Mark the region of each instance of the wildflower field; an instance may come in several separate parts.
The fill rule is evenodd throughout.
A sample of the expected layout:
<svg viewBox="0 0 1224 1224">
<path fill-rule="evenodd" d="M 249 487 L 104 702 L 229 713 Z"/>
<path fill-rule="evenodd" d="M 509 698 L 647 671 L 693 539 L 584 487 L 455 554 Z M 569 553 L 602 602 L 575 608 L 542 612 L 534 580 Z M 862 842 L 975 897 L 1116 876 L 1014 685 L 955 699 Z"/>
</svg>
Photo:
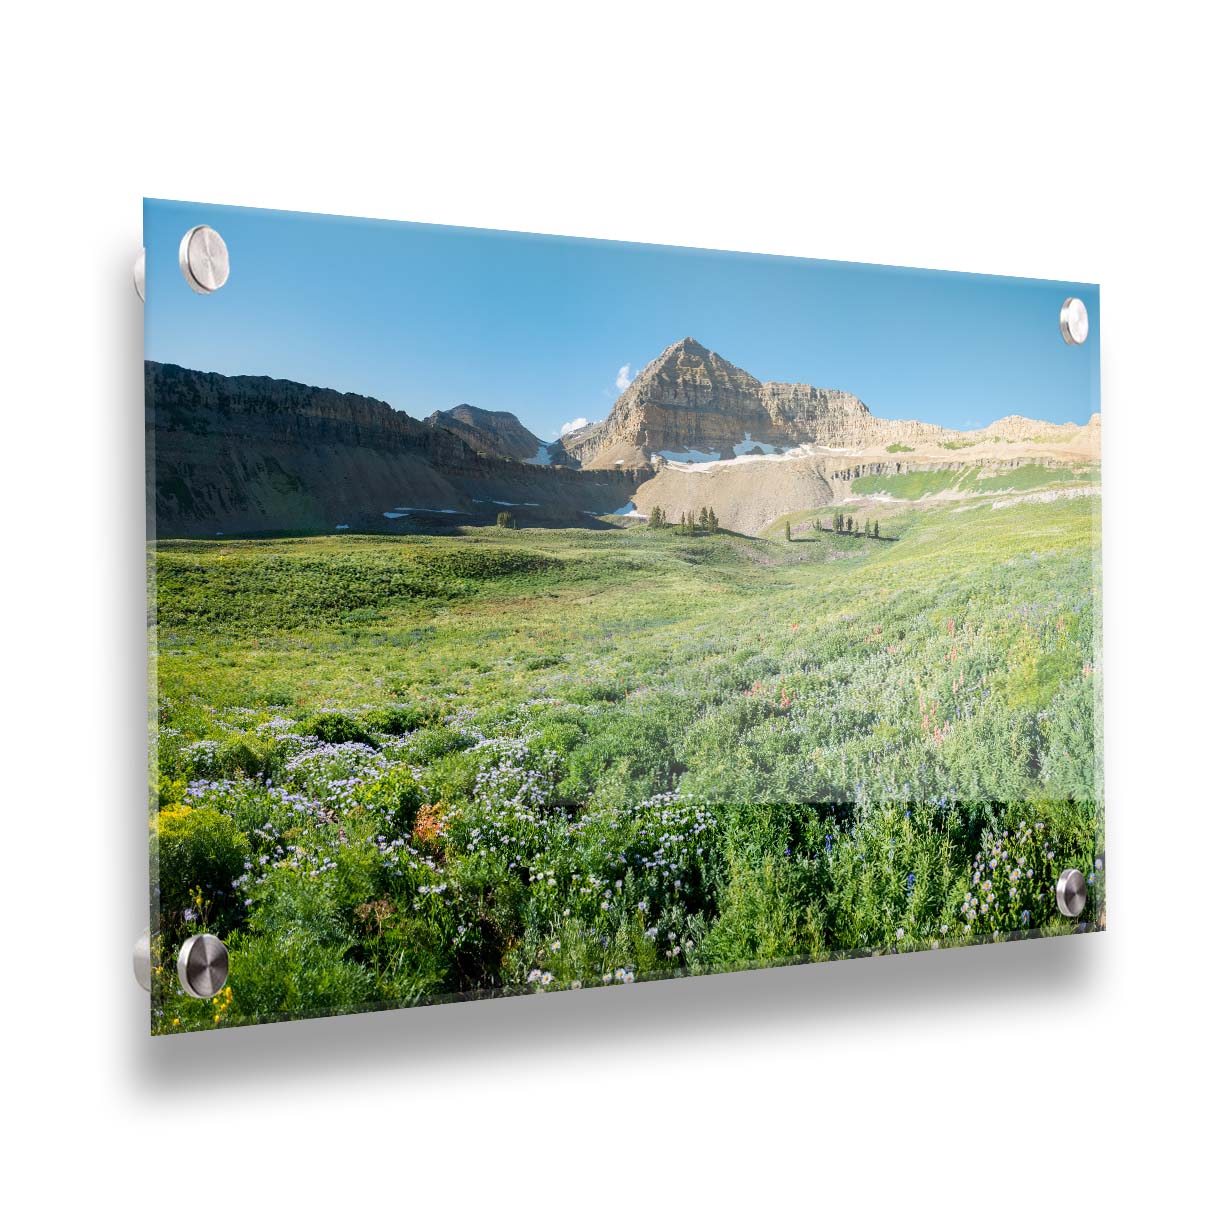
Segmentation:
<svg viewBox="0 0 1224 1224">
<path fill-rule="evenodd" d="M 153 1030 L 160 1033 L 517 992 L 587 988 L 688 974 L 1074 930 L 1054 904 L 1058 873 L 1075 865 L 1091 880 L 1085 922 L 1104 923 L 1099 707 L 1099 500 L 1085 497 L 994 507 L 990 501 L 887 506 L 887 540 L 803 530 L 803 515 L 779 520 L 763 539 L 620 524 L 585 530 L 458 529 L 450 536 L 370 536 L 159 542 L 150 548 L 157 669 L 151 849 L 156 919 Z M 215 1000 L 196 1001 L 179 992 L 173 961 L 180 939 L 198 929 L 221 935 L 231 950 L 230 984 Z"/>
</svg>

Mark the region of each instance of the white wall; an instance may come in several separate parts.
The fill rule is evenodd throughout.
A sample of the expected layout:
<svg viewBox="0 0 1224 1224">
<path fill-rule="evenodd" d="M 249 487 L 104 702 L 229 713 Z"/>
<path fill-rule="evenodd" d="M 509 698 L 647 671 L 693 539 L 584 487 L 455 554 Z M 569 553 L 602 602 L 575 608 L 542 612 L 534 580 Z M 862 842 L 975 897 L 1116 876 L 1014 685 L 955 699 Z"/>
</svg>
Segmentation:
<svg viewBox="0 0 1224 1224">
<path fill-rule="evenodd" d="M 16 1139 L 6 1197 L 34 1196 L 17 1218 L 78 1217 L 102 1200 L 150 1220 L 215 1208 L 223 1219 L 581 1215 L 1027 1219 L 1205 1215 L 1219 1142 L 1220 618 L 1220 340 L 1219 74 L 1204 5 L 1030 4 L 839 6 L 817 17 L 798 4 L 398 6 L 23 6 L 6 17 L 4 260 L 4 492 L 3 899 L 7 936 L 5 1113 Z M 143 630 L 140 309 L 129 284 L 144 195 L 1102 282 L 1107 485 L 1107 670 L 1110 932 L 1103 936 L 294 1025 L 151 1043 L 128 955 L 143 918 Z"/>
</svg>

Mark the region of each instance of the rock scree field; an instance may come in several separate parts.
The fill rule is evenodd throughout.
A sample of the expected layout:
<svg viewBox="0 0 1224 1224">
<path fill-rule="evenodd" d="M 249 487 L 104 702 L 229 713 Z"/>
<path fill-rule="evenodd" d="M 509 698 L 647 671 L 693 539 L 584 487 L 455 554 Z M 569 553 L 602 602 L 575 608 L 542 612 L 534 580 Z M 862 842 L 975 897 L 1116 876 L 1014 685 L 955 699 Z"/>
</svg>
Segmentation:
<svg viewBox="0 0 1224 1224">
<path fill-rule="evenodd" d="M 1056 933 L 1104 925 L 1099 689 L 1099 510 L 1095 470 L 1028 465 L 1006 474 L 860 476 L 836 507 L 842 531 L 829 504 L 779 516 L 754 538 L 701 522 L 652 526 L 621 515 L 570 529 L 449 525 L 447 535 L 329 533 L 270 538 L 162 539 L 150 544 L 151 646 L 156 666 L 151 862 L 155 916 L 153 1031 L 163 1033 L 495 995 L 621 985 L 674 976 Z M 223 937 L 232 953 L 229 985 L 212 1000 L 194 1000 L 177 988 L 173 957 L 186 934 L 206 930 Z M 1089 905 L 1076 923 L 1059 915 L 1053 890 L 1060 871 L 1075 865 L 1089 880 Z"/>
</svg>

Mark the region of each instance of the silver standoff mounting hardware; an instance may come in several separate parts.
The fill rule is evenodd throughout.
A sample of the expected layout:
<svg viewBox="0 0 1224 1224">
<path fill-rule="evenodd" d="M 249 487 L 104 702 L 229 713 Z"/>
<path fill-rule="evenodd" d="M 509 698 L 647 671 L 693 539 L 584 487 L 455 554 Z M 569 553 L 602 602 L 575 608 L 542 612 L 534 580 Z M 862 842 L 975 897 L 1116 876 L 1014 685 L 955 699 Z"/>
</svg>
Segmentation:
<svg viewBox="0 0 1224 1224">
<path fill-rule="evenodd" d="M 134 945 L 132 955 L 132 963 L 135 976 L 138 983 L 146 991 L 151 991 L 150 931 L 146 928 Z"/>
<path fill-rule="evenodd" d="M 177 969 L 179 980 L 185 992 L 190 996 L 201 999 L 211 998 L 225 986 L 229 970 L 229 957 L 227 948 L 221 940 L 210 934 L 200 934 L 188 938 L 181 947 L 177 962 Z"/>
<path fill-rule="evenodd" d="M 1069 346 L 1082 345 L 1089 335 L 1089 320 L 1086 306 L 1079 298 L 1069 297 L 1063 303 L 1059 316 L 1060 328 L 1064 340 Z"/>
<path fill-rule="evenodd" d="M 136 293 L 143 304 L 146 295 L 145 288 L 145 250 L 142 248 L 134 263 L 133 272 L 133 280 Z"/>
<path fill-rule="evenodd" d="M 201 294 L 210 294 L 224 286 L 229 276 L 229 260 L 228 249 L 222 237 L 213 229 L 204 224 L 193 228 L 186 233 L 181 241 L 179 251 L 179 264 L 184 277 L 194 292 Z"/>
<path fill-rule="evenodd" d="M 1084 875 L 1077 869 L 1071 868 L 1064 871 L 1057 882 L 1056 893 L 1058 908 L 1063 915 L 1069 918 L 1076 918 L 1084 908 L 1087 897 L 1087 887 Z"/>
</svg>

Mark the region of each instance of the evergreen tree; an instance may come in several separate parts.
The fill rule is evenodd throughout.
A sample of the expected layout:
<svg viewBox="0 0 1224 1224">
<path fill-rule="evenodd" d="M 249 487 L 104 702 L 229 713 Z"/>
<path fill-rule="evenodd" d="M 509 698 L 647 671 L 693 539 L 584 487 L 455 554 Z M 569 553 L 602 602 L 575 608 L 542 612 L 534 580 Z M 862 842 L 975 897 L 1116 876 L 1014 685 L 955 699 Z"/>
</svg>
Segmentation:
<svg viewBox="0 0 1224 1224">
<path fill-rule="evenodd" d="M 708 508 L 704 506 L 700 508 L 699 521 L 699 526 L 702 531 L 707 531 L 709 526 L 708 513 Z"/>
<path fill-rule="evenodd" d="M 785 525 L 785 538 L 787 542 L 791 542 L 792 538 L 792 532 L 789 520 Z"/>
<path fill-rule="evenodd" d="M 719 521 L 713 507 L 710 507 L 709 512 L 709 520 L 710 530 L 715 533 L 719 528 Z"/>
<path fill-rule="evenodd" d="M 514 517 L 507 511 L 500 511 L 497 516 L 497 527 L 502 528 L 513 529 L 515 526 Z"/>
<path fill-rule="evenodd" d="M 853 516 L 847 516 L 845 523 L 845 529 L 847 533 L 854 534 L 854 520 Z"/>
<path fill-rule="evenodd" d="M 650 513 L 648 526 L 652 528 L 659 528 L 664 525 L 664 521 L 661 509 L 658 505 L 654 505 Z"/>
<path fill-rule="evenodd" d="M 841 533 L 843 529 L 844 519 L 841 512 L 837 512 L 834 517 L 834 531 L 837 533 Z"/>
</svg>

